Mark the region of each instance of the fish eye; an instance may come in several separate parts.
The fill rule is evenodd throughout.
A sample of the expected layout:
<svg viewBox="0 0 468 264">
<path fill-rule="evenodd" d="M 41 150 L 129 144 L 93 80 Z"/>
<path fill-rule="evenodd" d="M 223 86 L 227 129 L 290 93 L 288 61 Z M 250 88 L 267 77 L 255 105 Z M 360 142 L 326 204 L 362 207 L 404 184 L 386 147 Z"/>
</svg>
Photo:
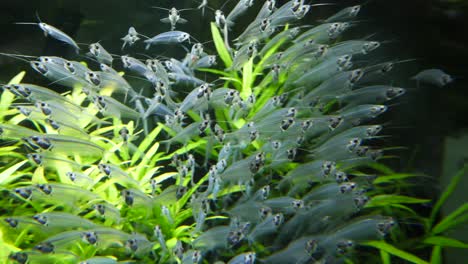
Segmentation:
<svg viewBox="0 0 468 264">
<path fill-rule="evenodd" d="M 356 16 L 358 12 L 359 12 L 361 7 L 359 6 L 361 5 L 356 5 L 358 6 L 354 6 L 351 11 L 351 15 L 354 16 Z"/>
<path fill-rule="evenodd" d="M 315 252 L 317 247 L 318 241 L 314 239 L 312 239 L 307 241 L 305 247 L 306 251 L 310 254 L 310 253 L 314 253 Z"/>
<path fill-rule="evenodd" d="M 39 223 L 43 225 L 46 225 L 47 223 L 47 217 L 42 215 L 34 215 L 33 218 L 35 220 Z"/>
<path fill-rule="evenodd" d="M 283 215 L 281 214 L 276 214 L 273 219 L 273 221 L 275 225 L 275 226 L 279 226 L 282 223 L 283 219 Z"/>
<path fill-rule="evenodd" d="M 51 194 L 53 189 L 51 188 L 53 187 L 47 184 L 38 184 L 37 187 L 43 192 L 48 195 Z"/>
<path fill-rule="evenodd" d="M 263 218 L 264 218 L 270 214 L 271 213 L 271 209 L 267 207 L 263 207 L 261 208 L 260 209 L 260 213 Z"/>
<path fill-rule="evenodd" d="M 18 220 L 11 218 L 5 218 L 4 220 L 12 227 L 14 228 L 17 227 L 19 222 L 18 221 Z"/>
<path fill-rule="evenodd" d="M 452 77 L 450 75 L 446 74 L 444 75 L 442 75 L 441 80 L 443 85 L 445 85 L 451 82 L 452 82 Z"/>
<path fill-rule="evenodd" d="M 136 239 L 131 239 L 127 240 L 125 244 L 133 251 L 136 251 L 138 249 L 138 245 Z"/>
<path fill-rule="evenodd" d="M 34 249 L 41 251 L 43 253 L 50 253 L 54 251 L 54 245 L 50 242 L 44 242 L 34 247 Z"/>
<path fill-rule="evenodd" d="M 89 243 L 91 244 L 95 244 L 97 241 L 98 237 L 96 233 L 97 232 L 92 231 L 90 232 L 86 232 L 83 234 L 83 238 Z"/>
<path fill-rule="evenodd" d="M 295 209 L 302 208 L 304 206 L 304 202 L 301 200 L 295 200 L 291 202 L 293 203 L 292 204 Z"/>
</svg>

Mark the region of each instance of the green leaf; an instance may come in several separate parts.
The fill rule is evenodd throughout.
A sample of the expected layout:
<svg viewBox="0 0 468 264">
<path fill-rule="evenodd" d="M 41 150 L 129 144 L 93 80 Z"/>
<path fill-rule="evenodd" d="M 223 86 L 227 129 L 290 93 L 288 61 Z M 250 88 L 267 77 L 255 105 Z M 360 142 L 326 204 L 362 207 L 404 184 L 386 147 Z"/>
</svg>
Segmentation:
<svg viewBox="0 0 468 264">
<path fill-rule="evenodd" d="M 422 175 L 407 173 L 397 173 L 395 174 L 387 175 L 383 176 L 379 176 L 374 182 L 374 184 L 378 184 L 391 182 L 400 180 L 404 180 L 408 178 L 416 177 L 420 177 Z"/>
<path fill-rule="evenodd" d="M 397 195 L 377 195 L 371 198 L 371 199 L 366 206 L 367 207 L 372 207 L 385 206 L 395 204 L 409 203 L 411 204 L 426 203 L 430 201 L 431 200 L 425 199 L 421 199 L 412 197 Z"/>
<path fill-rule="evenodd" d="M 253 69 L 253 57 L 248 60 L 248 62 L 243 66 L 243 70 L 242 89 L 240 93 L 240 97 L 245 100 L 246 99 L 252 94 L 252 83 L 254 82 Z"/>
<path fill-rule="evenodd" d="M 463 176 L 466 172 L 466 167 L 464 167 L 452 178 L 449 184 L 441 195 L 439 199 L 434 206 L 429 219 L 430 219 L 429 224 L 431 228 L 439 211 L 442 206 L 450 196 L 458 185 L 459 182 Z"/>
<path fill-rule="evenodd" d="M 11 181 L 13 179 L 7 179 L 12 176 L 13 172 L 14 173 L 22 166 L 26 163 L 28 162 L 28 160 L 24 160 L 8 168 L 2 172 L 0 174 L 0 185 L 3 185 Z"/>
<path fill-rule="evenodd" d="M 442 247 L 440 246 L 434 246 L 431 255 L 431 264 L 441 264 L 442 262 Z"/>
<path fill-rule="evenodd" d="M 163 126 L 159 125 L 151 131 L 140 144 L 138 147 L 138 151 L 135 152 L 132 158 L 130 165 L 133 166 L 141 156 L 147 149 L 150 145 L 155 139 L 159 134 L 161 131 L 162 127 Z"/>
<path fill-rule="evenodd" d="M 441 236 L 435 236 L 427 238 L 423 241 L 423 242 L 427 244 L 435 245 L 443 247 L 447 247 L 464 248 L 468 248 L 468 243 L 465 243 L 461 241 L 452 238 Z"/>
<path fill-rule="evenodd" d="M 3 121 L 3 119 L 5 112 L 11 104 L 15 98 L 14 94 L 13 94 L 5 89 L 4 88 L 2 94 L 1 92 L 0 103 L 0 121 Z M 19 84 L 22 80 L 24 77 L 26 73 L 25 71 L 21 71 L 21 72 L 11 79 L 8 84 Z"/>
<path fill-rule="evenodd" d="M 211 27 L 212 37 L 218 54 L 221 59 L 224 63 L 227 69 L 228 68 L 232 65 L 232 59 L 230 55 L 222 37 L 216 24 L 217 23 L 211 22 Z"/>
<path fill-rule="evenodd" d="M 434 227 L 432 231 L 432 234 L 438 234 L 446 231 L 451 228 L 453 228 L 463 223 L 468 221 L 468 203 L 465 203 L 450 214 L 447 216 Z"/>
<path fill-rule="evenodd" d="M 369 241 L 362 244 L 369 246 L 379 249 L 388 253 L 395 256 L 410 262 L 412 263 L 421 264 L 427 264 L 429 263 L 412 254 L 399 249 L 383 241 Z"/>
<path fill-rule="evenodd" d="M 383 264 L 391 264 L 391 257 L 389 253 L 383 250 L 380 250 L 380 254 L 382 261 Z"/>
<path fill-rule="evenodd" d="M 196 70 L 198 71 L 207 72 L 219 75 L 228 77 L 232 75 L 231 74 L 223 71 L 209 68 L 197 68 Z"/>
<path fill-rule="evenodd" d="M 14 77 L 10 80 L 8 84 L 17 84 L 21 83 L 21 82 L 23 79 L 26 73 L 26 71 L 22 71 L 19 73 Z"/>
</svg>

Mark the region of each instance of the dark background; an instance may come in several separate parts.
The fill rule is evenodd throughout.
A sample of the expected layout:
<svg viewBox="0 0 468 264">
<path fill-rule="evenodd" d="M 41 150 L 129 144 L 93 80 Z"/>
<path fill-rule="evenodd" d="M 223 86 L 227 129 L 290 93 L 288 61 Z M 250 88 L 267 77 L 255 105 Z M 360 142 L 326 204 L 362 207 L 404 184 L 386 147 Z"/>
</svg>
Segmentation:
<svg viewBox="0 0 468 264">
<path fill-rule="evenodd" d="M 443 88 L 426 86 L 417 88 L 414 82 L 404 81 L 396 84 L 408 89 L 407 96 L 392 105 L 383 120 L 392 120 L 386 127 L 386 132 L 392 135 L 385 144 L 404 147 L 391 153 L 400 157 L 388 161 L 396 170 L 421 172 L 431 176 L 424 188 L 417 189 L 418 195 L 433 198 L 442 187 L 437 181 L 442 173 L 444 154 L 444 142 L 447 137 L 458 137 L 466 134 L 468 125 L 468 103 L 468 91 L 467 86 L 468 60 L 468 1 L 460 0 L 371 0 L 364 3 L 359 18 L 359 26 L 350 31 L 350 35 L 386 41 L 381 50 L 388 59 L 416 59 L 416 61 L 400 65 L 400 75 L 407 79 L 422 69 L 439 68 L 450 74 L 457 80 L 453 83 Z M 53 40 L 44 37 L 41 30 L 36 26 L 28 25 L 15 25 L 14 22 L 37 22 L 36 12 L 44 22 L 55 26 L 75 38 L 77 42 L 87 44 L 99 41 L 109 51 L 116 54 L 129 54 L 143 59 L 144 48 L 140 41 L 136 46 L 122 52 L 120 38 L 124 36 L 130 26 L 135 26 L 138 32 L 150 36 L 169 30 L 169 25 L 158 22 L 167 12 L 151 8 L 151 6 L 186 8 L 198 6 L 197 2 L 184 0 L 168 1 L 130 0 L 126 1 L 96 0 L 0 0 L 0 52 L 33 55 L 54 55 L 72 58 L 73 54 L 68 47 Z M 178 26 L 178 29 L 188 32 L 202 42 L 210 39 L 209 21 L 213 20 L 213 14 L 208 10 L 203 18 L 198 11 L 189 10 L 182 12 L 182 16 L 189 20 L 189 24 Z M 28 64 L 5 56 L 0 56 L 0 82 L 4 83 L 21 70 L 28 70 L 26 81 L 46 85 L 46 81 L 30 69 Z M 316 3 L 335 3 L 335 5 L 314 7 L 306 19 L 307 23 L 313 24 L 317 19 L 325 18 L 344 7 L 362 3 L 362 1 L 346 0 L 312 1 Z M 152 55 L 161 54 L 182 58 L 177 54 L 185 54 L 184 49 L 159 47 L 151 50 Z M 254 10 L 241 19 L 236 28 L 244 28 L 255 14 Z M 217 9 L 222 5 L 223 1 L 209 0 L 211 6 Z M 229 10 L 237 1 L 230 1 L 223 10 Z M 256 0 L 256 10 L 263 1 Z M 82 44 L 82 49 L 87 50 L 86 46 Z M 117 68 L 121 67 L 117 61 Z"/>
</svg>

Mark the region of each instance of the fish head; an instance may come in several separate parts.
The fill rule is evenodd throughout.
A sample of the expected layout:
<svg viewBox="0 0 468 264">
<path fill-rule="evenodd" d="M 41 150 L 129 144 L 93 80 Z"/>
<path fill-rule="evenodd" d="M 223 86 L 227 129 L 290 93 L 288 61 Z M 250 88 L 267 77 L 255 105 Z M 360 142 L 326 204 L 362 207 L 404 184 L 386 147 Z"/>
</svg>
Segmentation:
<svg viewBox="0 0 468 264">
<path fill-rule="evenodd" d="M 189 34 L 184 32 L 185 33 L 181 33 L 180 36 L 177 37 L 177 41 L 180 43 L 185 42 L 183 41 L 189 40 L 190 36 Z"/>
<path fill-rule="evenodd" d="M 98 43 L 93 43 L 89 45 L 89 50 L 92 55 L 96 56 L 96 57 L 100 55 L 101 51 L 101 47 L 103 47 Z"/>
<path fill-rule="evenodd" d="M 85 78 L 87 82 L 93 85 L 98 86 L 102 83 L 101 82 L 100 78 L 98 74 L 92 71 L 88 71 L 86 74 Z"/>
<path fill-rule="evenodd" d="M 350 14 L 349 12 L 350 17 L 356 17 L 360 11 L 361 10 L 361 6 L 360 5 L 356 5 L 356 6 L 351 7 Z"/>
<path fill-rule="evenodd" d="M 48 69 L 46 65 L 43 63 L 39 61 L 31 61 L 30 64 L 32 68 L 43 75 L 46 75 L 48 73 Z"/>
<path fill-rule="evenodd" d="M 75 74 L 76 73 L 76 69 L 74 65 L 72 65 L 74 64 L 70 62 L 66 62 L 64 66 L 66 70 L 67 69 L 71 74 Z"/>
</svg>

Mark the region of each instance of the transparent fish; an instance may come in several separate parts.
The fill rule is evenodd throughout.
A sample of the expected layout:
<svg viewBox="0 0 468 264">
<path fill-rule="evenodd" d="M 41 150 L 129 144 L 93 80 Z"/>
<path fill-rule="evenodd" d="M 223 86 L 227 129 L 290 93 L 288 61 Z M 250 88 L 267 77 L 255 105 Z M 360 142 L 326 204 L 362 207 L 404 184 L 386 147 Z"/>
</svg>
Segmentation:
<svg viewBox="0 0 468 264">
<path fill-rule="evenodd" d="M 399 97 L 405 93 L 405 89 L 397 87 L 388 86 L 382 85 L 374 85 L 376 86 L 371 86 L 357 89 L 342 95 L 337 96 L 338 101 L 342 104 L 349 105 L 372 104 L 377 104 L 384 103 L 395 98 Z"/>
<path fill-rule="evenodd" d="M 120 39 L 124 42 L 121 49 L 123 50 L 128 43 L 129 46 L 133 46 L 140 38 L 138 37 L 139 35 L 134 27 L 130 27 L 128 31 L 127 35 Z"/>
<path fill-rule="evenodd" d="M 229 260 L 228 264 L 253 264 L 255 261 L 256 257 L 256 253 L 254 252 L 245 252 L 247 253 L 243 253 L 236 256 L 230 260 Z"/>
<path fill-rule="evenodd" d="M 152 45 L 165 44 L 179 44 L 185 41 L 190 39 L 190 34 L 185 32 L 179 31 L 169 31 L 157 35 L 152 38 L 145 40 L 146 45 L 145 49 L 148 50 Z"/>
<path fill-rule="evenodd" d="M 118 261 L 114 258 L 108 257 L 91 257 L 93 258 L 89 258 L 80 262 L 79 264 L 116 264 L 117 262 Z"/>
<path fill-rule="evenodd" d="M 227 23 L 230 28 L 233 25 L 235 20 L 240 16 L 246 12 L 254 3 L 254 1 L 252 0 L 240 0 L 236 5 L 230 12 L 226 17 L 226 25 Z"/>
<path fill-rule="evenodd" d="M 43 226 L 45 231 L 49 233 L 55 233 L 68 230 L 81 229 L 88 229 L 93 228 L 98 226 L 89 220 L 73 214 L 61 212 L 49 212 L 47 213 L 42 213 L 34 215 L 32 218 L 37 222 Z"/>
<path fill-rule="evenodd" d="M 356 6 L 347 7 L 333 15 L 325 20 L 325 22 L 329 23 L 332 22 L 339 22 L 348 21 L 354 19 L 359 13 L 361 9 L 361 7 L 360 5 L 356 5 Z"/>
<path fill-rule="evenodd" d="M 50 37 L 65 43 L 73 47 L 76 53 L 78 54 L 80 49 L 76 42 L 68 35 L 62 31 L 53 26 L 40 21 L 38 22 L 40 23 L 14 23 L 17 24 L 25 24 L 38 25 L 41 30 L 43 31 L 45 36 L 50 36 Z"/>
<path fill-rule="evenodd" d="M 44 150 L 48 150 L 52 152 L 67 153 L 74 153 L 83 155 L 87 155 L 87 154 L 99 156 L 103 154 L 104 150 L 103 148 L 89 141 L 84 140 L 75 137 L 62 135 L 54 135 L 51 134 L 47 135 L 38 135 L 22 138 L 29 144 Z"/>
<path fill-rule="evenodd" d="M 436 86 L 441 87 L 445 86 L 453 81 L 452 77 L 441 70 L 439 69 L 428 69 L 420 72 L 416 75 L 411 78 L 419 83 L 424 83 L 431 84 Z"/>
<path fill-rule="evenodd" d="M 171 26 L 171 30 L 175 30 L 176 24 L 181 23 L 179 24 L 184 24 L 188 22 L 188 21 L 180 16 L 180 12 L 184 10 L 178 10 L 174 7 L 170 8 L 172 9 L 167 9 L 159 7 L 152 7 L 155 8 L 166 10 L 169 12 L 168 16 L 169 17 L 160 19 L 161 22 L 165 23 L 169 23 Z"/>
<path fill-rule="evenodd" d="M 100 63 L 102 63 L 108 65 L 112 65 L 113 58 L 111 54 L 105 50 L 103 46 L 98 42 L 97 43 L 93 43 L 89 45 L 89 54 L 93 57 Z"/>
</svg>

